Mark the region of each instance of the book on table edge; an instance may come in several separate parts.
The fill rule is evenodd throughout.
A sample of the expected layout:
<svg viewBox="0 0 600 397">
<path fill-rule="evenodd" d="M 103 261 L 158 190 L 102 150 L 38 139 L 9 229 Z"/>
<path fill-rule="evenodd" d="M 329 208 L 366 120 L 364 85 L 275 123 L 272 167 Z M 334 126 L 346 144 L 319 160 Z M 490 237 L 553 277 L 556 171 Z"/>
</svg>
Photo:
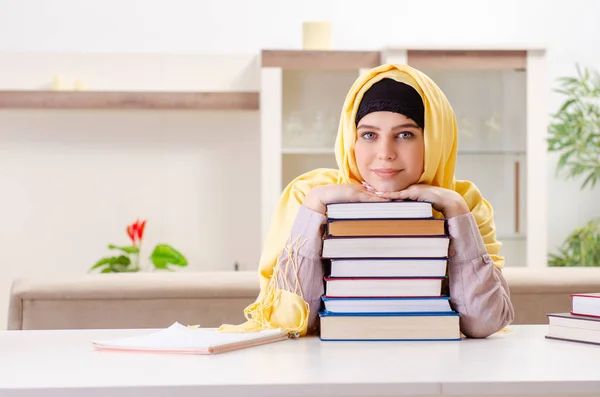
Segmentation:
<svg viewBox="0 0 600 397">
<path fill-rule="evenodd" d="M 549 324 L 548 333 L 545 338 L 549 339 L 589 344 L 600 345 L 600 317 L 595 317 L 574 315 L 570 313 L 548 313 Z"/>
</svg>

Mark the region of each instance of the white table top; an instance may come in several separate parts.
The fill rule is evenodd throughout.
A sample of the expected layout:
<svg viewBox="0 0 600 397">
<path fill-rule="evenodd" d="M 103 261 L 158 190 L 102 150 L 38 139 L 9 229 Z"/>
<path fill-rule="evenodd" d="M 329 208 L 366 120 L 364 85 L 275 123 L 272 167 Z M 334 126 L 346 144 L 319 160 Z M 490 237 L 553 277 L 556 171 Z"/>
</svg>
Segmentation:
<svg viewBox="0 0 600 397">
<path fill-rule="evenodd" d="M 551 395 L 600 394 L 600 346 L 544 339 L 547 325 L 512 326 L 510 332 L 499 333 L 483 340 L 465 340 L 457 342 L 323 342 L 311 336 L 210 356 L 94 351 L 89 343 L 93 339 L 106 339 L 148 332 L 144 330 L 0 331 L 0 397 L 147 396 L 217 396 L 221 397 L 240 396 L 283 397 L 333 396 L 346 397 L 426 395 Z"/>
</svg>

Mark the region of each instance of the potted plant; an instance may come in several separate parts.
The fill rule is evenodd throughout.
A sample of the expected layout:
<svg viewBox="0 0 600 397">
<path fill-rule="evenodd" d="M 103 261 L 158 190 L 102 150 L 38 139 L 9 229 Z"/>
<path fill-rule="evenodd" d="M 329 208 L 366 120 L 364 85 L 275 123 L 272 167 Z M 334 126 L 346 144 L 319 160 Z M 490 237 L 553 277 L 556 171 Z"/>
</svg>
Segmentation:
<svg viewBox="0 0 600 397">
<path fill-rule="evenodd" d="M 565 96 L 564 101 L 558 111 L 552 115 L 549 131 L 548 150 L 560 153 L 556 171 L 557 175 L 561 173 L 568 179 L 582 178 L 580 189 L 593 189 L 600 180 L 600 75 L 597 71 L 584 68 L 583 72 L 576 64 L 577 77 L 559 77 L 559 87 L 555 91 Z M 600 266 L 600 217 L 591 220 L 585 225 L 574 230 L 566 239 L 556 254 L 549 254 L 548 266 Z"/>
<path fill-rule="evenodd" d="M 126 231 L 131 241 L 131 245 L 117 246 L 119 245 L 109 244 L 108 248 L 119 253 L 110 256 L 104 257 L 97 261 L 88 271 L 100 271 L 100 273 L 109 273 L 138 272 L 143 269 L 140 262 L 141 248 L 146 224 L 146 220 L 136 220 L 135 222 L 127 226 Z M 188 264 L 186 259 L 179 251 L 167 244 L 162 243 L 156 245 L 149 258 L 152 270 L 173 270 L 172 266 L 184 267 Z"/>
</svg>

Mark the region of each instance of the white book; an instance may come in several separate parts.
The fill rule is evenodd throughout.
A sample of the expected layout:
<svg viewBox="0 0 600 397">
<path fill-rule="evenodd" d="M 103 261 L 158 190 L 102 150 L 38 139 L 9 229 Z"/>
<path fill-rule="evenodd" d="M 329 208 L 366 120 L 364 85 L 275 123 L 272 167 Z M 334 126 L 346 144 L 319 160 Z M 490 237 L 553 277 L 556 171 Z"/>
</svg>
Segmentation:
<svg viewBox="0 0 600 397">
<path fill-rule="evenodd" d="M 337 313 L 438 313 L 445 312 L 449 313 L 453 311 L 450 305 L 450 298 L 446 296 L 441 297 L 401 298 L 373 297 L 368 297 L 364 298 L 358 297 L 344 298 L 334 298 L 323 295 L 324 308 L 326 312 Z"/>
<path fill-rule="evenodd" d="M 575 294 L 571 294 L 572 300 L 572 308 L 571 313 L 577 315 L 584 315 L 589 316 L 600 317 L 600 293 L 577 293 Z"/>
<path fill-rule="evenodd" d="M 433 211 L 432 204 L 428 202 L 418 201 L 388 201 L 384 202 L 355 202 L 333 203 L 327 204 L 327 217 L 331 219 L 394 219 L 417 218 L 429 218 L 433 217 Z"/>
<path fill-rule="evenodd" d="M 336 314 L 320 312 L 320 337 L 322 341 L 347 340 L 359 341 L 364 340 L 374 340 L 435 341 L 461 341 L 460 324 L 460 315 L 456 312 L 426 315 L 402 314 L 395 315 L 381 314 L 362 314 L 342 313 Z"/>
<path fill-rule="evenodd" d="M 447 263 L 447 258 L 361 258 L 357 259 L 351 258 L 345 259 L 332 259 L 331 264 L 330 277 L 443 277 L 446 275 Z"/>
<path fill-rule="evenodd" d="M 443 278 L 339 278 L 325 277 L 326 282 L 325 289 L 325 293 L 327 297 L 437 297 L 441 296 L 441 291 Z"/>
<path fill-rule="evenodd" d="M 184 354 L 214 354 L 289 339 L 289 333 L 279 329 L 255 331 L 242 333 L 232 333 L 222 332 L 215 328 L 198 328 L 186 326 L 176 322 L 169 327 L 161 330 L 153 330 L 143 335 L 126 337 L 107 340 L 92 340 L 93 347 L 98 350 L 141 352 L 173 353 Z"/>
<path fill-rule="evenodd" d="M 413 258 L 421 258 L 425 257 L 432 258 L 440 258 L 448 256 L 448 250 L 450 241 L 448 236 L 413 236 L 391 237 L 326 237 L 323 242 L 322 258 L 396 258 L 400 257 Z"/>
</svg>

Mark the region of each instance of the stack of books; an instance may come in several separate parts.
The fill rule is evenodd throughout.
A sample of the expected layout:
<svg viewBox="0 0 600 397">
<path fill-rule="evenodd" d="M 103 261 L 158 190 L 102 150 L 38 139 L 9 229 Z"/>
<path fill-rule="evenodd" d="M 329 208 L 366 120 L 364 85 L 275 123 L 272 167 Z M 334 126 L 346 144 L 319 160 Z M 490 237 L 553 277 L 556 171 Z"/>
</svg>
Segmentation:
<svg viewBox="0 0 600 397">
<path fill-rule="evenodd" d="M 547 315 L 549 319 L 549 331 L 545 338 L 560 340 L 593 344 L 600 344 L 600 293 L 589 293 L 585 294 L 571 294 L 572 306 L 570 313 L 550 313 Z"/>
<path fill-rule="evenodd" d="M 325 281 L 324 308 L 320 314 L 320 340 L 461 340 L 459 314 L 450 307 L 450 297 L 442 294 L 442 287 L 445 280 L 448 260 L 449 238 L 445 220 L 434 218 L 431 202 L 391 201 L 389 202 L 337 203 L 327 205 L 327 230 L 323 242 L 322 258 L 330 260 L 330 266 L 326 271 Z"/>
</svg>

